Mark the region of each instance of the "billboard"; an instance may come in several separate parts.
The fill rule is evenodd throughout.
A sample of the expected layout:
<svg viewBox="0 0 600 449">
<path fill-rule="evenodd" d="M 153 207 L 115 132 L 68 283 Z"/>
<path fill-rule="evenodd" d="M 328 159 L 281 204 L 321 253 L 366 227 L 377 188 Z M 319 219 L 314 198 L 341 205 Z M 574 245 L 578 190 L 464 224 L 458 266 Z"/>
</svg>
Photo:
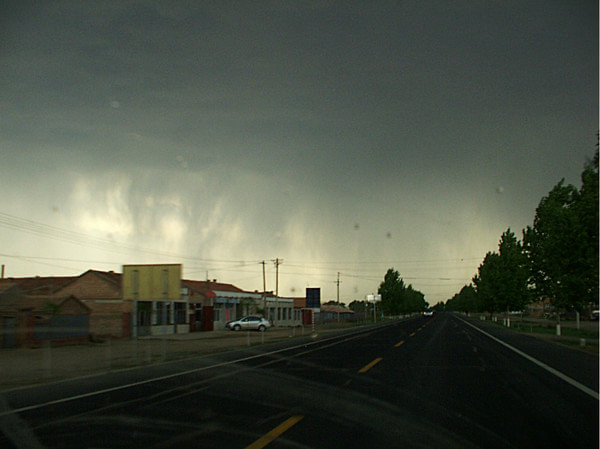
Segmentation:
<svg viewBox="0 0 600 449">
<path fill-rule="evenodd" d="M 126 300 L 181 300 L 181 282 L 182 264 L 143 264 L 141 265 L 123 265 L 123 298 Z"/>
<path fill-rule="evenodd" d="M 320 308 L 320 288 L 308 288 L 307 286 L 306 291 L 306 308 L 311 308 L 316 309 Z"/>
</svg>

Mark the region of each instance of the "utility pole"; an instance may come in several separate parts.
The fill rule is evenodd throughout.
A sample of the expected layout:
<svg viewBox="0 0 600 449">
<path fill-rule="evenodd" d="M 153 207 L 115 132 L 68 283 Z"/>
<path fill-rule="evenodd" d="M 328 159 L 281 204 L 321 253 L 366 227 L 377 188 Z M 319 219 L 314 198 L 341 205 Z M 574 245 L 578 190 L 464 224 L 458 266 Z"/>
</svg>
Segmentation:
<svg viewBox="0 0 600 449">
<path fill-rule="evenodd" d="M 337 314 L 337 320 L 339 323 L 340 319 L 340 313 L 339 309 L 340 305 L 339 298 L 340 277 L 340 272 L 337 272 L 337 282 L 336 280 L 337 288 L 337 305 L 338 309 Z"/>
<path fill-rule="evenodd" d="M 278 268 L 281 263 L 283 263 L 283 259 L 275 258 L 277 259 L 273 260 L 276 270 L 276 288 L 275 292 L 276 306 L 276 319 L 279 320 L 280 313 L 278 301 Z"/>
<path fill-rule="evenodd" d="M 265 266 L 265 262 L 264 260 L 260 263 L 262 264 L 263 282 L 263 291 L 262 295 L 263 301 L 263 311 L 264 317 L 268 319 L 268 317 L 266 305 L 266 285 Z"/>
<path fill-rule="evenodd" d="M 277 259 L 273 260 L 276 270 L 276 287 L 275 294 L 277 298 L 278 296 L 278 269 L 279 265 L 283 263 L 283 259 L 281 259 L 275 258 Z"/>
</svg>

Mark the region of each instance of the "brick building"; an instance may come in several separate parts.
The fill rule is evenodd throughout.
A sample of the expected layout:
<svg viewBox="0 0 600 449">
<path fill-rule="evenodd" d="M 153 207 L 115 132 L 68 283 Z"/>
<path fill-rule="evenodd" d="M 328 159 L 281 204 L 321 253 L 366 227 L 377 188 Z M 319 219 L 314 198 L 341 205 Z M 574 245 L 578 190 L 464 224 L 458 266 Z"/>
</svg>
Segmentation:
<svg viewBox="0 0 600 449">
<path fill-rule="evenodd" d="M 74 296 L 83 302 L 90 310 L 90 333 L 95 337 L 131 337 L 131 305 L 126 303 L 122 297 L 122 274 L 111 271 L 107 272 L 94 270 L 89 270 L 62 285 L 57 294 L 61 296 Z"/>
<path fill-rule="evenodd" d="M 87 341 L 90 337 L 89 326 L 89 318 L 91 311 L 87 306 L 73 295 L 63 296 L 55 292 L 57 287 L 68 280 L 61 278 L 47 279 L 43 278 L 25 278 L 21 279 L 7 279 L 0 280 L 0 347 L 5 348 L 38 345 L 45 341 L 62 342 Z"/>
</svg>

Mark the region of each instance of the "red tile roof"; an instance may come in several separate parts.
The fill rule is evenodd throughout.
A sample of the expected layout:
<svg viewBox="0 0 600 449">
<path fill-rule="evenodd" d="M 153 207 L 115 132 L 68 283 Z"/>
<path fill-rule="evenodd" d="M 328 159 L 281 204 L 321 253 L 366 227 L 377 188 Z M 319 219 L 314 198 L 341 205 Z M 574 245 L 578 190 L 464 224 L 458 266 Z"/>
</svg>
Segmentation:
<svg viewBox="0 0 600 449">
<path fill-rule="evenodd" d="M 186 280 L 182 280 L 182 285 L 201 293 L 211 290 L 235 292 L 243 292 L 245 291 L 231 284 L 222 283 L 211 281 L 202 281 Z"/>
<path fill-rule="evenodd" d="M 13 284 L 17 284 L 23 291 L 29 295 L 51 295 L 63 287 L 77 278 L 72 276 L 64 277 L 41 277 L 38 276 L 34 277 L 12 278 L 0 279 L 0 285 Z"/>
<path fill-rule="evenodd" d="M 350 309 L 349 309 L 342 305 L 321 305 L 321 310 L 322 312 L 343 313 L 349 313 L 353 314 L 355 312 Z"/>
</svg>

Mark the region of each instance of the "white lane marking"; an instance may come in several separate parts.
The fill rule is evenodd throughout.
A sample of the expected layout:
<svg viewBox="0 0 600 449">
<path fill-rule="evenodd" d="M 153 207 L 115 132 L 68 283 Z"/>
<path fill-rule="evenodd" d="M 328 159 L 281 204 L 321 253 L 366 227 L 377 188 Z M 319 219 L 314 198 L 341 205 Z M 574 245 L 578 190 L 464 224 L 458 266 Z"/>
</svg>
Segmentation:
<svg viewBox="0 0 600 449">
<path fill-rule="evenodd" d="M 454 317 L 495 341 L 518 354 L 568 383 L 597 400 L 600 400 L 599 393 L 575 380 L 567 376 L 559 371 L 540 361 L 520 350 L 503 341 L 472 324 L 457 316 Z"/>
<path fill-rule="evenodd" d="M 5 436 L 9 440 L 17 447 L 32 449 L 44 449 L 45 447 L 38 439 L 33 432 L 21 418 L 17 415 L 10 413 L 9 415 L 3 416 L 0 420 L 0 429 Z M 10 409 L 7 402 L 4 397 L 0 396 L 0 410 L 8 410 Z"/>
<path fill-rule="evenodd" d="M 143 385 L 158 381 L 164 380 L 221 367 L 232 365 L 237 363 L 292 350 L 297 348 L 306 347 L 337 339 L 341 339 L 314 349 L 317 350 L 323 349 L 355 339 L 369 333 L 384 329 L 396 323 L 392 323 L 377 327 L 368 329 L 362 329 L 343 338 L 339 336 L 334 336 L 321 340 L 309 342 L 273 351 L 258 354 L 230 361 L 219 363 L 212 365 L 188 370 L 122 385 L 63 398 L 10 410 L 4 410 L 0 411 L 0 418 L 15 413 L 19 413 L 58 404 L 94 396 Z M 304 351 L 296 355 L 304 354 L 310 351 Z"/>
</svg>

